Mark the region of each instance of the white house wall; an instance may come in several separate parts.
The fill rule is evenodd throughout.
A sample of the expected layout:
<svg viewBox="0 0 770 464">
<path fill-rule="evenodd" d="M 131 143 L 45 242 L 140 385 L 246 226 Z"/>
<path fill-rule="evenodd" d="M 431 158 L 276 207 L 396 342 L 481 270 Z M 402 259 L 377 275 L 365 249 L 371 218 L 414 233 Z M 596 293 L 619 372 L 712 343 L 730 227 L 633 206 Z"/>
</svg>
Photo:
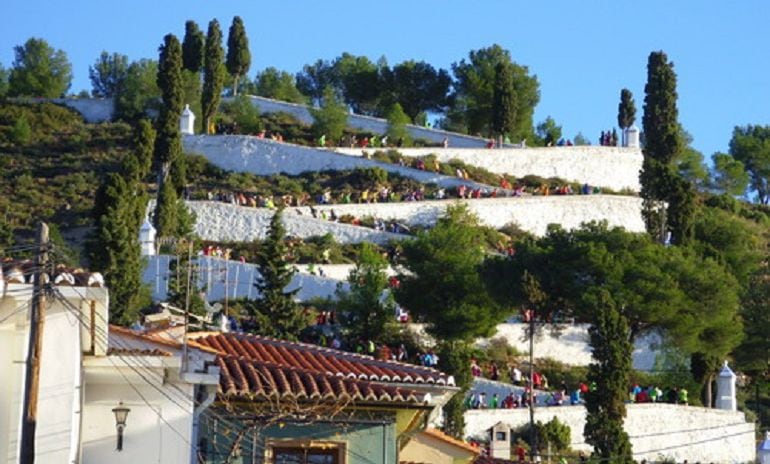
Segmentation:
<svg viewBox="0 0 770 464">
<path fill-rule="evenodd" d="M 624 426 L 633 446 L 634 460 L 644 459 L 658 461 L 665 457 L 679 461 L 723 463 L 754 462 L 755 455 L 754 424 L 747 422 L 743 413 L 697 407 L 666 404 L 628 404 Z M 502 421 L 514 428 L 530 423 L 528 409 L 469 410 L 465 412 L 465 437 L 485 438 L 490 427 Z M 558 406 L 535 408 L 535 421 L 548 422 L 555 416 L 571 428 L 571 449 L 590 451 L 590 446 L 585 443 L 583 436 L 586 413 L 584 406 Z"/>
<path fill-rule="evenodd" d="M 185 401 L 182 397 L 192 398 L 192 386 L 182 384 L 176 385 L 183 391 L 177 392 L 171 384 L 154 383 L 173 399 L 168 398 L 124 367 L 128 381 L 122 380 L 122 384 L 108 383 L 100 384 L 98 380 L 91 379 L 88 370 L 86 375 L 85 402 L 83 409 L 82 453 L 81 464 L 157 464 L 190 462 L 191 447 L 189 441 L 192 428 L 192 399 Z M 116 451 L 117 435 L 113 410 L 117 405 L 117 400 L 121 400 L 130 409 L 124 434 L 123 452 Z M 174 403 L 179 401 L 184 408 Z"/>
</svg>

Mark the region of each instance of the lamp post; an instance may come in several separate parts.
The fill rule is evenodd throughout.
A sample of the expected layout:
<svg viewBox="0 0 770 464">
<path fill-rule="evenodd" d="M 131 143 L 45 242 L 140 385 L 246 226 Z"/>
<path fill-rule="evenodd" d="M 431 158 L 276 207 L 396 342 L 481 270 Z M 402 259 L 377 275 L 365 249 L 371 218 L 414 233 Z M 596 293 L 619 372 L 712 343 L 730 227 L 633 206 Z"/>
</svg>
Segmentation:
<svg viewBox="0 0 770 464">
<path fill-rule="evenodd" d="M 122 400 L 117 407 L 112 409 L 112 411 L 115 415 L 117 432 L 118 432 L 117 439 L 117 451 L 122 451 L 123 445 L 123 432 L 125 428 L 127 416 L 130 411 L 130 409 L 124 406 Z"/>
</svg>

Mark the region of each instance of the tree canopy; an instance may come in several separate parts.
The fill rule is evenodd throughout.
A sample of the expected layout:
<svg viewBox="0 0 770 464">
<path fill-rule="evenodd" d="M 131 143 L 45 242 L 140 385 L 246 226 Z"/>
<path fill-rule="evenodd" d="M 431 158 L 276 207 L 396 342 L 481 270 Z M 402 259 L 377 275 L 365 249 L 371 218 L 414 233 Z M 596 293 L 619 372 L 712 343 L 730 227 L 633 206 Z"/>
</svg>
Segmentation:
<svg viewBox="0 0 770 464">
<path fill-rule="evenodd" d="M 243 87 L 242 91 L 247 91 L 259 96 L 296 103 L 306 103 L 307 99 L 299 90 L 296 85 L 294 76 L 284 71 L 280 71 L 274 67 L 269 67 L 257 73 L 253 83 Z"/>
<path fill-rule="evenodd" d="M 8 95 L 14 97 L 21 96 L 51 98 L 63 97 L 70 88 L 72 79 L 72 67 L 65 52 L 51 47 L 45 40 L 37 38 L 30 38 L 23 45 L 14 47 L 14 62 L 10 73 Z"/>
<path fill-rule="evenodd" d="M 510 67 L 502 63 L 497 63 L 495 70 L 495 84 L 494 82 L 492 129 L 494 134 L 503 137 L 508 136 L 514 131 L 516 120 L 516 96 L 514 92 L 513 78 Z"/>
<path fill-rule="evenodd" d="M 468 341 L 493 333 L 497 324 L 503 321 L 508 311 L 492 299 L 486 289 L 479 273 L 484 257 L 482 230 L 478 226 L 478 218 L 472 215 L 464 204 L 448 208 L 445 215 L 439 219 L 435 227 L 426 231 L 419 232 L 416 238 L 404 244 L 405 272 L 399 275 L 401 285 L 396 291 L 396 300 L 418 318 L 428 324 L 427 331 L 442 341 Z"/>
<path fill-rule="evenodd" d="M 348 112 L 338 99 L 334 91 L 330 86 L 324 92 L 324 97 L 320 108 L 310 110 L 314 120 L 313 127 L 314 134 L 318 137 L 325 135 L 327 139 L 337 144 L 341 138 L 347 123 Z"/>
<path fill-rule="evenodd" d="M 597 309 L 597 300 L 591 296 L 598 290 L 607 291 L 615 306 L 628 321 L 630 338 L 654 330 L 662 331 L 682 349 L 688 352 L 704 351 L 721 355 L 728 354 L 740 339 L 741 322 L 737 316 L 741 287 L 729 270 L 712 258 L 702 258 L 690 249 L 664 246 L 653 241 L 648 235 L 630 233 L 618 228 L 609 229 L 605 224 L 589 224 L 578 230 L 566 231 L 553 226 L 543 238 L 526 240 L 518 245 L 515 257 L 491 259 L 486 266 L 485 279 L 500 304 L 526 305 L 528 300 L 523 286 L 509 283 L 522 281 L 525 271 L 531 273 L 540 283 L 545 298 L 539 318 L 546 320 L 569 318 L 590 322 Z"/>
<path fill-rule="evenodd" d="M 770 203 L 770 126 L 748 125 L 735 127 L 729 146 L 729 154 L 736 160 L 742 162 L 750 177 L 750 188 L 756 195 L 759 203 L 766 204 Z"/>
<path fill-rule="evenodd" d="M 117 118 L 127 121 L 134 121 L 147 117 L 147 110 L 152 109 L 159 110 L 161 93 L 157 83 L 158 64 L 157 60 L 143 59 L 132 63 L 128 67 L 125 79 L 115 98 L 115 110 Z"/>
<path fill-rule="evenodd" d="M 228 71 L 233 78 L 233 95 L 237 96 L 238 85 L 239 79 L 247 73 L 251 64 L 251 57 L 248 40 L 243 22 L 239 16 L 235 16 L 230 27 L 228 35 L 227 46 L 226 67 Z"/>
<path fill-rule="evenodd" d="M 288 258 L 289 252 L 285 240 L 285 229 L 282 222 L 282 213 L 279 209 L 272 217 L 266 239 L 262 243 L 256 258 L 256 263 L 259 274 L 256 280 L 255 285 L 260 295 L 258 299 L 249 302 L 246 307 L 249 316 L 253 317 L 256 324 L 258 334 L 265 336 L 291 340 L 297 340 L 300 332 L 308 324 L 302 308 L 295 302 L 294 298 L 299 289 L 286 290 L 296 272 Z"/>
<path fill-rule="evenodd" d="M 205 36 L 195 21 L 189 20 L 185 24 L 185 33 L 182 44 L 183 64 L 184 69 L 195 73 L 199 73 L 203 67 L 205 43 Z"/>
<path fill-rule="evenodd" d="M 204 55 L 204 80 L 201 98 L 202 116 L 204 131 L 207 134 L 212 133 L 214 119 L 221 99 L 221 95 L 224 83 L 224 74 L 225 70 L 223 61 L 224 53 L 222 46 L 222 33 L 218 21 L 214 19 L 209 22 L 206 39 Z"/>
<path fill-rule="evenodd" d="M 620 101 L 618 108 L 618 126 L 622 129 L 630 128 L 634 124 L 636 116 L 636 110 L 632 92 L 628 89 L 625 88 L 621 90 Z"/>
<path fill-rule="evenodd" d="M 540 100 L 539 85 L 536 76 L 530 76 L 528 68 L 512 61 L 509 51 L 496 44 L 489 47 L 469 52 L 468 62 L 464 59 L 452 65 L 455 81 L 453 86 L 455 90 L 453 95 L 454 103 L 447 116 L 450 128 L 473 134 L 490 135 L 492 130 L 492 109 L 494 96 L 495 68 L 500 63 L 509 66 L 512 74 L 516 105 L 516 124 L 512 136 L 516 139 L 531 138 L 534 132 L 532 119 L 535 107 Z"/>
<path fill-rule="evenodd" d="M 127 56 L 117 53 L 110 54 L 104 50 L 93 66 L 89 67 L 89 76 L 92 86 L 92 94 L 94 97 L 107 98 L 112 98 L 118 95 L 121 91 L 127 77 L 129 64 Z"/>
</svg>

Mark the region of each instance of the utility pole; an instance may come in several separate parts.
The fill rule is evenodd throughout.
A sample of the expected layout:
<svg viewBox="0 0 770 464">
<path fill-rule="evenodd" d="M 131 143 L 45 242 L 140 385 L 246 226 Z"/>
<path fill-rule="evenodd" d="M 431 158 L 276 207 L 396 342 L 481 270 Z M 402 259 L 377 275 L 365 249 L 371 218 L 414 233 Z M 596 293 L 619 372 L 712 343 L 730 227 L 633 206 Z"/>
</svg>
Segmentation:
<svg viewBox="0 0 770 464">
<path fill-rule="evenodd" d="M 533 460 L 537 452 L 537 437 L 534 419 L 534 412 L 536 397 L 534 389 L 534 348 L 535 326 L 535 318 L 534 309 L 528 309 L 529 329 L 529 356 L 530 374 L 529 383 L 530 389 L 529 402 L 529 406 L 531 445 L 530 456 Z"/>
<path fill-rule="evenodd" d="M 48 276 L 46 272 L 48 265 L 49 230 L 47 225 L 41 222 L 38 231 L 38 251 L 35 263 L 35 271 L 33 283 L 33 290 L 27 356 L 25 368 L 25 385 L 23 403 L 23 417 L 21 434 L 20 459 L 20 464 L 33 464 L 35 460 L 35 441 L 40 375 L 40 366 L 45 315 L 45 294 L 48 283 Z"/>
</svg>

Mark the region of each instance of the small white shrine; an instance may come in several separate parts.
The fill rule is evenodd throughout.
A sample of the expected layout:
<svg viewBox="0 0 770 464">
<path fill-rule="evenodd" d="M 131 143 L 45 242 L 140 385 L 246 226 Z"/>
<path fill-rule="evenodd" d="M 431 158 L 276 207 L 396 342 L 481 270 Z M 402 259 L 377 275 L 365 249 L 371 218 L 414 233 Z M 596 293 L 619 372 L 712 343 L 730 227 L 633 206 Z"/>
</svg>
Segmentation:
<svg viewBox="0 0 770 464">
<path fill-rule="evenodd" d="M 194 127 L 195 117 L 194 113 L 190 109 L 189 104 L 186 104 L 180 118 L 180 132 L 183 134 L 194 135 L 195 132 Z"/>
</svg>

